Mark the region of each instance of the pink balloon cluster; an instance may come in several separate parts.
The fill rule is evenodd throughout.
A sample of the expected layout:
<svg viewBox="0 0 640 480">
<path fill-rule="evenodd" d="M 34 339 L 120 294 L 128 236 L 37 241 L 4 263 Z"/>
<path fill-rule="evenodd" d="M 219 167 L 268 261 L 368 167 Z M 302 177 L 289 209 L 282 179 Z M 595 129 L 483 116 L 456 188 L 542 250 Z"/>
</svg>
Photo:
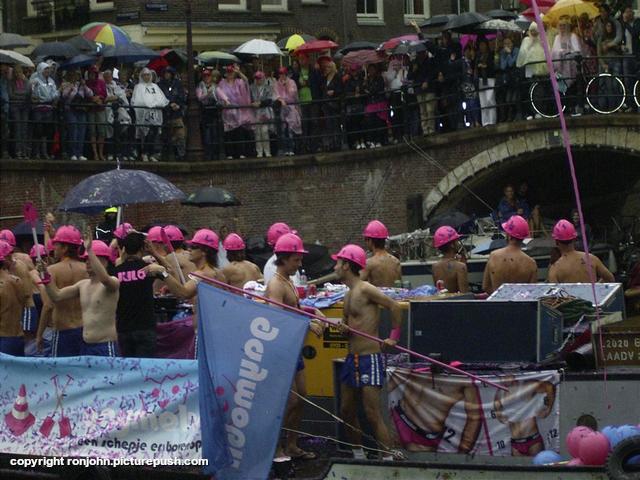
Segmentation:
<svg viewBox="0 0 640 480">
<path fill-rule="evenodd" d="M 566 441 L 567 448 L 573 459 L 567 463 L 570 466 L 586 465 L 595 466 L 602 466 L 606 462 L 610 449 L 610 444 L 608 439 L 603 433 L 591 430 L 590 428 L 583 426 L 579 426 L 572 429 L 567 436 Z"/>
</svg>

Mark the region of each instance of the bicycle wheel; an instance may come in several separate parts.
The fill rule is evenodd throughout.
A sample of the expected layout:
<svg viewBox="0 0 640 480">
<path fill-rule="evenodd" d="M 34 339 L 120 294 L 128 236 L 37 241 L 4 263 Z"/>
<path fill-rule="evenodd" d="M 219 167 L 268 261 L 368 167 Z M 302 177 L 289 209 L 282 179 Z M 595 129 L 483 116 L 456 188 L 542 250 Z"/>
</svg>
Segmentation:
<svg viewBox="0 0 640 480">
<path fill-rule="evenodd" d="M 614 113 L 620 109 L 624 104 L 626 92 L 624 85 L 621 79 L 614 75 L 607 73 L 603 73 L 592 78 L 588 83 L 586 89 L 586 99 L 590 107 L 599 114 L 609 114 Z"/>
<path fill-rule="evenodd" d="M 552 86 L 549 81 L 543 81 L 539 82 L 535 82 L 532 84 L 529 92 L 531 104 L 536 113 L 546 118 L 554 118 L 559 115 L 556 104 Z M 565 106 L 563 103 L 562 109 L 564 112 Z M 561 93 L 561 102 L 563 97 Z"/>
<path fill-rule="evenodd" d="M 637 80 L 634 85 L 633 90 L 633 96 L 636 104 L 639 109 L 640 107 L 640 80 Z"/>
</svg>

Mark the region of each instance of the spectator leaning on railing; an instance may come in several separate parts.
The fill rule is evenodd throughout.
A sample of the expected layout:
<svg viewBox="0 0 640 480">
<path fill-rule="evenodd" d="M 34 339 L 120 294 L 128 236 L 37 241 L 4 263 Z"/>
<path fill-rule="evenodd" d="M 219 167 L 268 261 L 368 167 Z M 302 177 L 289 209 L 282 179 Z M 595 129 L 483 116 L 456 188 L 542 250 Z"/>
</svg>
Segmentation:
<svg viewBox="0 0 640 480">
<path fill-rule="evenodd" d="M 141 70 L 139 78 L 139 83 L 134 87 L 131 104 L 134 108 L 136 119 L 136 138 L 140 141 L 142 161 L 150 161 L 157 162 L 159 159 L 160 148 L 159 139 L 160 130 L 163 124 L 163 109 L 170 103 L 158 85 L 153 81 L 156 73 L 146 67 Z"/>
<path fill-rule="evenodd" d="M 169 103 L 164 112 L 164 129 L 163 134 L 165 138 L 165 143 L 173 152 L 175 160 L 182 161 L 185 157 L 185 142 L 186 136 L 183 118 L 186 105 L 186 97 L 181 80 L 177 77 L 175 68 L 168 66 L 163 71 L 163 77 L 158 84 L 169 101 Z"/>
<path fill-rule="evenodd" d="M 32 92 L 31 99 L 33 119 L 34 126 L 33 131 L 34 141 L 33 156 L 36 158 L 49 159 L 49 143 L 53 141 L 53 136 L 55 127 L 54 122 L 54 110 L 59 98 L 59 93 L 56 85 L 53 79 L 50 75 L 51 71 L 50 65 L 45 62 L 40 62 L 37 67 L 37 72 L 34 77 L 31 84 Z"/>
<path fill-rule="evenodd" d="M 68 150 L 71 160 L 87 160 L 84 154 L 87 124 L 87 110 L 90 98 L 93 96 L 92 90 L 87 86 L 79 70 L 72 70 L 67 73 L 61 87 L 62 95 L 62 99 L 65 111 L 65 117 L 67 124 L 67 130 Z"/>
<path fill-rule="evenodd" d="M 8 84 L 9 88 L 9 100 L 10 120 L 13 130 L 11 134 L 14 145 L 14 154 L 17 159 L 22 159 L 28 157 L 30 151 L 28 143 L 29 101 L 30 93 L 28 80 L 25 75 L 23 69 L 20 65 L 14 66 L 13 74 Z"/>
</svg>

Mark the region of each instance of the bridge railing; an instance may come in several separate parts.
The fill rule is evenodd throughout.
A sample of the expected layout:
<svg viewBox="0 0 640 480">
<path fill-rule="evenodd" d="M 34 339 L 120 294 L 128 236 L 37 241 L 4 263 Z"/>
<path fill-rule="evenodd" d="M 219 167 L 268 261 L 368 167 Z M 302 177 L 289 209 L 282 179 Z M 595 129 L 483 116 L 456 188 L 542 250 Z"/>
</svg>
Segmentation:
<svg viewBox="0 0 640 480">
<path fill-rule="evenodd" d="M 554 118 L 558 113 L 544 62 L 529 64 L 527 68 L 499 72 L 495 78 L 485 79 L 465 70 L 463 61 L 447 78 L 436 79 L 424 91 L 420 84 L 408 82 L 399 89 L 368 93 L 366 83 L 354 93 L 304 102 L 284 103 L 275 97 L 258 105 L 202 105 L 199 112 L 199 126 L 206 160 L 328 152 L 352 149 L 374 148 L 403 141 L 405 137 L 414 138 L 457 130 L 541 117 Z M 42 103 L 27 98 L 0 100 L 1 157 L 28 158 L 54 158 L 135 161 L 186 160 L 186 109 L 134 107 L 121 100 L 104 104 L 83 101 Z M 625 113 L 636 116 L 640 107 L 640 81 L 636 64 L 628 56 L 608 57 L 588 57 L 574 56 L 555 61 L 565 115 Z"/>
</svg>

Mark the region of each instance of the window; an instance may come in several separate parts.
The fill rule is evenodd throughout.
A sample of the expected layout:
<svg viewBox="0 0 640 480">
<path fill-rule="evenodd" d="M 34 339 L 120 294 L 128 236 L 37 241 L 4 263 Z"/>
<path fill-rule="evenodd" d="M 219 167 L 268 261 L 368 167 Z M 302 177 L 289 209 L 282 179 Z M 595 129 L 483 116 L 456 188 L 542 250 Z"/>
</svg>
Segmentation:
<svg viewBox="0 0 640 480">
<path fill-rule="evenodd" d="M 404 0 L 404 14 L 405 20 L 409 20 L 422 19 L 430 16 L 430 7 L 429 0 Z"/>
<path fill-rule="evenodd" d="M 247 10 L 247 0 L 218 0 L 218 6 L 219 10 Z"/>
<path fill-rule="evenodd" d="M 114 2 L 111 0 L 90 0 L 90 10 L 93 11 L 105 10 L 114 8 Z"/>
<path fill-rule="evenodd" d="M 262 11 L 287 11 L 288 4 L 288 0 L 261 0 L 261 7 Z"/>
<path fill-rule="evenodd" d="M 383 7 L 383 0 L 357 0 L 357 20 L 359 24 L 381 25 L 384 24 Z"/>
</svg>

